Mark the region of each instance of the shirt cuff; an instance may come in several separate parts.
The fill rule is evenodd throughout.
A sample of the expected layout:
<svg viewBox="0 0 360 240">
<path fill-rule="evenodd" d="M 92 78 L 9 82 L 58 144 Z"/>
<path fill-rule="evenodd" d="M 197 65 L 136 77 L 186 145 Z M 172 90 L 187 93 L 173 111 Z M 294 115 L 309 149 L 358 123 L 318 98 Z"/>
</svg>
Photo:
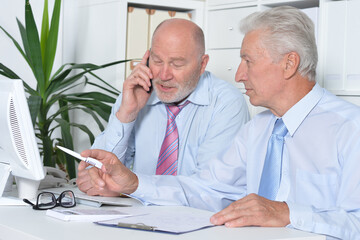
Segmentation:
<svg viewBox="0 0 360 240">
<path fill-rule="evenodd" d="M 313 219 L 313 212 L 311 207 L 307 206 L 300 205 L 292 202 L 286 202 L 289 208 L 290 216 L 290 223 L 287 227 L 293 228 L 305 231 L 312 231 Z"/>
<path fill-rule="evenodd" d="M 122 156 L 125 152 L 127 148 L 129 139 L 131 135 L 132 130 L 135 124 L 135 121 L 128 123 L 122 123 L 117 119 L 115 119 L 112 124 L 109 124 L 109 128 L 107 130 L 107 138 L 106 138 L 112 148 L 108 149 L 113 152 L 118 156 Z M 115 153 L 114 150 L 115 148 L 122 149 L 121 153 Z"/>
<path fill-rule="evenodd" d="M 155 184 L 156 183 L 152 183 L 153 179 L 152 180 L 152 176 L 136 173 L 135 174 L 137 175 L 138 179 L 138 187 L 135 192 L 133 192 L 130 196 L 139 200 L 145 205 L 152 205 L 154 204 L 145 200 L 150 198 L 148 197 L 155 193 L 156 189 L 154 188 Z"/>
</svg>

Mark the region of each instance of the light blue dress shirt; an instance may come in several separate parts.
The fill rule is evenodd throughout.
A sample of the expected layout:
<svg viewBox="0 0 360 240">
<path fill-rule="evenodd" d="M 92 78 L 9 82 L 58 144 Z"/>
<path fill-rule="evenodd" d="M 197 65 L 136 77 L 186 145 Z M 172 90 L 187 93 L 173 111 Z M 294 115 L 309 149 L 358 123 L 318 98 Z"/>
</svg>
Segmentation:
<svg viewBox="0 0 360 240">
<path fill-rule="evenodd" d="M 209 72 L 205 72 L 201 77 L 195 91 L 186 99 L 191 102 L 177 115 L 176 121 L 179 137 L 178 176 L 163 176 L 155 175 L 159 153 L 165 134 L 167 122 L 167 115 L 165 106 L 157 97 L 154 91 L 144 108 L 140 111 L 136 120 L 131 123 L 123 124 L 116 118 L 115 114 L 121 104 L 121 95 L 113 107 L 111 116 L 106 130 L 96 138 L 93 148 L 98 148 L 113 152 L 127 167 L 131 167 L 138 177 L 139 181 L 138 189 L 132 195 L 147 204 L 168 205 L 182 205 L 217 211 L 222 209 L 232 202 L 238 195 L 233 193 L 225 194 L 208 188 L 206 184 L 212 183 L 216 184 L 218 180 L 216 176 L 203 178 L 204 174 L 208 175 L 203 170 L 208 164 L 211 159 L 225 151 L 242 125 L 248 121 L 249 117 L 247 105 L 241 92 L 230 84 L 217 78 Z M 227 172 L 218 172 L 222 175 L 227 175 Z"/>
<path fill-rule="evenodd" d="M 316 84 L 310 92 L 287 112 L 282 118 L 288 130 L 285 140 L 283 154 L 282 177 L 276 201 L 286 201 L 290 210 L 290 227 L 306 231 L 327 235 L 329 239 L 360 239 L 360 108 L 335 96 Z M 212 161 L 211 175 L 219 175 L 219 170 L 228 172 L 228 179 L 218 179 L 223 183 L 227 182 L 228 186 L 222 186 L 218 191 L 226 192 L 236 190 L 240 196 L 258 192 L 264 162 L 266 154 L 268 140 L 272 132 L 274 124 L 277 118 L 268 110 L 257 115 L 241 129 L 229 150 L 221 157 Z M 219 166 L 226 161 L 226 166 Z"/>
</svg>

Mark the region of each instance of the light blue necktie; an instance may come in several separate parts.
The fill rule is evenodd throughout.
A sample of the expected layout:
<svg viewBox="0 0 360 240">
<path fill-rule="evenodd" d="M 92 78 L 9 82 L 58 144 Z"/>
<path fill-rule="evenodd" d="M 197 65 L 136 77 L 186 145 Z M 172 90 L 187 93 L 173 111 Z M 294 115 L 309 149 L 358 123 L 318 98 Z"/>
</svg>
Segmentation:
<svg viewBox="0 0 360 240">
<path fill-rule="evenodd" d="M 259 195 L 271 200 L 275 200 L 280 184 L 281 178 L 282 158 L 284 142 L 284 137 L 288 131 L 282 120 L 283 119 L 277 119 L 271 136 L 268 143 L 267 152 L 263 169 L 259 190 Z"/>
</svg>

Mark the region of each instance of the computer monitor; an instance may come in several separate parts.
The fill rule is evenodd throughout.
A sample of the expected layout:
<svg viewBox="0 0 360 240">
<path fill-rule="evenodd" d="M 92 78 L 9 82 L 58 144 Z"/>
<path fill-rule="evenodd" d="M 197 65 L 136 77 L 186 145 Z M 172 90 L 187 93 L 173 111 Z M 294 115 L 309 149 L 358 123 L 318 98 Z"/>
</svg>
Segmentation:
<svg viewBox="0 0 360 240">
<path fill-rule="evenodd" d="M 32 199 L 36 197 L 39 184 L 45 175 L 42 161 L 39 152 L 32 123 L 23 85 L 22 80 L 4 79 L 0 79 L 0 197 L 2 197 L 10 173 L 15 177 L 19 199 L 23 198 Z"/>
</svg>

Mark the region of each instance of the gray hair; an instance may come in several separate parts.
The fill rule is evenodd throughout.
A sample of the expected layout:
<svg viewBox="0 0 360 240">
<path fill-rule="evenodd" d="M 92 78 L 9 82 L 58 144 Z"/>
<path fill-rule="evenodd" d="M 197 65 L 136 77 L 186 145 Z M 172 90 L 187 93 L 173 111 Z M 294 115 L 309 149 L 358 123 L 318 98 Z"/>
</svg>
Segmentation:
<svg viewBox="0 0 360 240">
<path fill-rule="evenodd" d="M 293 7 L 285 6 L 273 8 L 262 12 L 257 12 L 250 15 L 241 21 L 240 28 L 241 32 L 245 34 L 255 30 L 264 30 L 261 40 L 265 47 L 269 52 L 275 62 L 278 62 L 283 55 L 293 51 L 298 53 L 300 57 L 299 71 L 302 76 L 306 77 L 311 81 L 315 81 L 318 56 L 316 42 L 314 32 L 314 25 L 311 19 L 304 13 L 300 10 Z"/>
</svg>

